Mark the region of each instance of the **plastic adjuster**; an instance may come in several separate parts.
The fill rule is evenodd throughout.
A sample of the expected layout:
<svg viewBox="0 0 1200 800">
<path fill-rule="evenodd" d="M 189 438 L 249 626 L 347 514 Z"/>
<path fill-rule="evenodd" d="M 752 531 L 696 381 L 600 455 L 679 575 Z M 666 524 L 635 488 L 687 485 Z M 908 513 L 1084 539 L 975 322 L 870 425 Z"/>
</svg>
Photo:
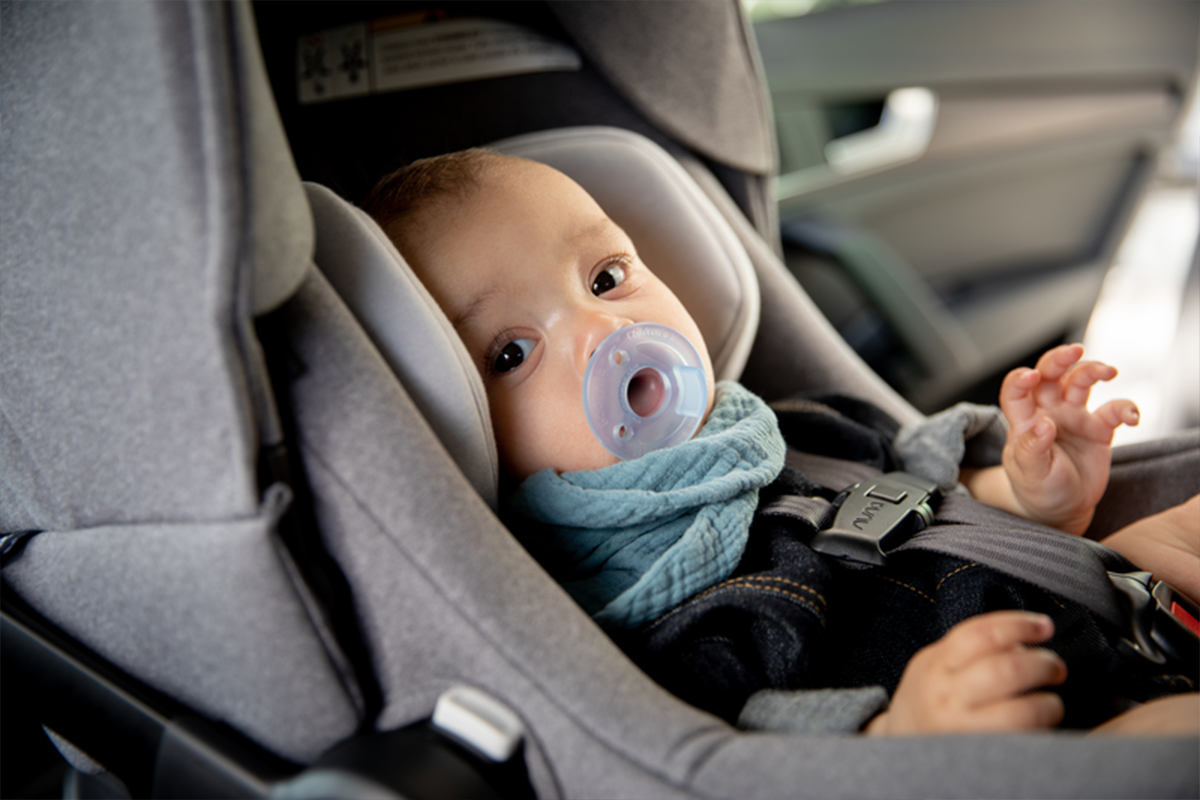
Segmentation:
<svg viewBox="0 0 1200 800">
<path fill-rule="evenodd" d="M 438 697 L 431 721 L 434 727 L 493 762 L 500 763 L 507 761 L 516 751 L 524 736 L 524 727 L 517 715 L 505 705 L 480 689 L 457 684 Z"/>
<path fill-rule="evenodd" d="M 1126 573 L 1109 572 L 1109 577 L 1125 604 L 1128 615 L 1130 636 L 1121 640 L 1118 647 L 1124 655 L 1145 661 L 1157 668 L 1165 667 L 1179 670 L 1183 674 L 1196 679 L 1200 660 L 1200 608 L 1164 581 L 1154 579 L 1150 572 L 1138 571 Z"/>
<path fill-rule="evenodd" d="M 810 545 L 816 552 L 874 565 L 885 564 L 887 555 L 929 524 L 933 516 L 933 506 L 940 497 L 937 483 L 903 472 L 891 472 L 879 477 L 857 483 L 835 498 L 836 514 L 832 525 L 816 534 Z"/>
</svg>

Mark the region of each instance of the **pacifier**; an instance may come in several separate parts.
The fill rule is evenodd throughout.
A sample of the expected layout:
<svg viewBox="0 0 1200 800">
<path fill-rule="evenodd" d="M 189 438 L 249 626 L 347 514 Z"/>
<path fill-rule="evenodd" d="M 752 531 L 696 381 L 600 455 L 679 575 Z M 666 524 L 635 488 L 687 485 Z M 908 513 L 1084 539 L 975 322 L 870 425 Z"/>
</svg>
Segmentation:
<svg viewBox="0 0 1200 800">
<path fill-rule="evenodd" d="M 590 358 L 583 381 L 583 401 L 585 414 L 592 432 L 609 452 L 624 460 L 633 459 L 652 451 L 689 441 L 700 425 L 707 407 L 707 382 L 700 355 L 688 339 L 671 327 L 655 323 L 636 323 L 619 329 L 605 338 Z"/>
</svg>

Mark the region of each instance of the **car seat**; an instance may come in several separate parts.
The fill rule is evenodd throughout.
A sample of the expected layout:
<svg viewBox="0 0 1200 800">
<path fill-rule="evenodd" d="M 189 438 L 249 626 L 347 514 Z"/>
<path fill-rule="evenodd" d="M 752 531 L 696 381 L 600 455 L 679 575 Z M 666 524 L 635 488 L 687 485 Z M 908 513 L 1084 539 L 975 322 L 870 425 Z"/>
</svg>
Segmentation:
<svg viewBox="0 0 1200 800">
<path fill-rule="evenodd" d="M 740 732 L 668 695 L 637 670 L 521 549 L 493 514 L 496 468 L 480 383 L 447 323 L 375 225 L 333 191 L 298 180 L 262 71 L 250 9 L 243 4 L 129 4 L 3 5 L 3 269 L 0 273 L 0 529 L 4 537 L 4 686 L 29 687 L 39 710 L 79 767 L 107 767 L 137 795 L 213 796 L 479 793 L 531 789 L 539 796 L 1195 795 L 1195 740 L 1084 739 L 1074 734 L 876 740 Z M 771 247 L 702 163 L 624 131 L 588 128 L 511 137 L 497 147 L 546 161 L 577 177 L 634 235 L 710 334 L 718 370 L 772 397 L 800 389 L 838 389 L 874 399 L 900 418 L 916 416 L 836 338 L 780 264 Z M 1154 445 L 1155 459 L 1194 459 L 1195 440 Z M 440 711 L 439 727 L 466 750 L 413 727 Z M 479 752 L 519 766 L 517 779 L 495 775 Z M 448 785 L 434 779 L 473 771 L 483 778 Z M 1167 495 L 1188 482 L 1152 480 Z M 1142 453 L 1130 463 L 1145 471 L 1155 460 Z"/>
</svg>

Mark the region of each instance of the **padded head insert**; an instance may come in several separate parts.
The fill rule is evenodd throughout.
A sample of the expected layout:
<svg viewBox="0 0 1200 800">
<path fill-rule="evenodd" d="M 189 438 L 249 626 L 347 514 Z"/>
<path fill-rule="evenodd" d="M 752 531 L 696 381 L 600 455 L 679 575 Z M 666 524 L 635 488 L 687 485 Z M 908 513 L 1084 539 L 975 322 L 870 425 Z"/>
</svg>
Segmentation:
<svg viewBox="0 0 1200 800">
<path fill-rule="evenodd" d="M 753 267 L 724 218 L 670 155 L 642 136 L 618 129 L 592 127 L 555 130 L 506 140 L 495 146 L 498 151 L 548 164 L 573 178 L 594 196 L 609 216 L 629 233 L 643 260 L 680 298 L 696 320 L 708 344 L 717 379 L 736 379 L 744 366 L 758 323 L 759 297 Z M 498 461 L 481 378 L 443 313 L 374 221 L 325 188 L 310 183 L 307 187 L 317 227 L 317 263 L 361 323 L 476 490 L 494 507 L 497 490 Z"/>
</svg>

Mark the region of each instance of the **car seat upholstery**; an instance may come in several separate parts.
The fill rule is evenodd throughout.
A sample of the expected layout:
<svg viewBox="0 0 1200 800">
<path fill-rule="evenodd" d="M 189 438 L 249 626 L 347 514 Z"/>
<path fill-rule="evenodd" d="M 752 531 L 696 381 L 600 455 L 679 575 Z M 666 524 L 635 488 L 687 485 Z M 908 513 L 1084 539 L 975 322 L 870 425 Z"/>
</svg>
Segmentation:
<svg viewBox="0 0 1200 800">
<path fill-rule="evenodd" d="M 203 714 L 226 721 L 276 751 L 306 761 L 358 727 L 358 712 L 282 562 L 275 524 L 287 500 L 278 490 L 260 496 L 255 469 L 261 444 L 278 435 L 250 314 L 283 302 L 312 264 L 312 220 L 266 91 L 247 9 L 236 4 L 6 4 L 3 8 L 3 266 L 0 270 L 0 463 L 0 531 L 41 531 L 3 572 L 4 582 L 81 643 Z M 80 47 L 81 42 L 119 42 L 129 47 Z"/>
<path fill-rule="evenodd" d="M 495 463 L 481 387 L 447 323 L 375 224 L 328 189 L 301 185 L 275 120 L 245 4 L 124 3 L 2 6 L 0 221 L 5 242 L 0 283 L 0 533 L 6 534 L 5 587 L 69 635 L 144 683 L 301 766 L 366 730 L 388 731 L 428 717 L 444 691 L 457 683 L 478 687 L 512 710 L 524 726 L 523 757 L 539 797 L 1012 796 L 1195 795 L 1195 739 L 1085 739 L 1069 734 L 881 740 L 740 732 L 672 697 L 639 671 L 520 547 L 494 514 Z M 601 196 L 636 178 L 659 183 L 636 194 L 669 198 L 644 209 L 604 199 L 646 252 L 661 252 L 671 285 L 688 295 L 728 377 L 738 373 L 766 394 L 837 389 L 876 398 L 900 416 L 916 414 L 848 353 L 722 187 L 695 162 L 617 132 L 591 130 L 542 133 L 498 145 L 565 168 Z M 350 586 L 382 701 L 373 711 L 313 589 L 302 579 L 276 524 L 295 493 L 256 476 L 260 454 L 280 443 L 274 398 L 286 399 L 318 529 Z M 283 342 L 282 375 L 270 384 L 252 317 Z M 705 276 L 725 287 L 693 286 L 695 260 L 669 261 L 705 240 Z M 754 326 L 755 282 L 760 288 L 760 323 Z"/>
<path fill-rule="evenodd" d="M 413 677 L 430 669 L 409 661 L 380 673 L 389 700 L 380 723 L 383 727 L 420 716 L 439 692 L 455 680 L 453 665 L 482 645 L 491 653 L 470 680 L 521 713 L 530 736 L 528 754 L 535 787 L 541 792 L 663 795 L 681 791 L 736 795 L 838 793 L 850 743 L 840 738 L 741 735 L 661 694 L 591 625 L 508 537 L 485 515 L 466 525 L 456 517 L 450 521 L 461 541 L 418 542 L 400 531 L 389 532 L 382 520 L 393 515 L 368 510 L 386 498 L 390 508 L 398 480 L 406 493 L 413 476 L 398 478 L 382 468 L 369 470 L 377 486 L 335 481 L 338 457 L 322 454 L 312 476 L 319 494 L 331 500 L 339 493 L 354 495 L 334 504 L 356 506 L 354 519 L 341 512 L 321 523 L 328 536 L 347 538 L 332 545 L 357 585 L 377 587 L 364 607 L 372 639 L 388 650 L 399 645 L 386 608 L 398 605 L 436 617 L 431 629 L 461 631 L 467 617 L 475 621 L 473 636 L 414 634 L 438 639 L 437 649 L 464 651 L 434 659 L 442 671 L 416 682 Z M 500 150 L 542 160 L 564 170 L 595 194 L 618 220 L 628 196 L 654 196 L 654 181 L 666 181 L 670 191 L 684 193 L 703 216 L 711 205 L 701 193 L 688 191 L 689 177 L 666 166 L 670 158 L 656 146 L 627 133 L 598 129 L 546 132 L 497 144 Z M 1011 746 L 1014 758 L 1035 740 L 1069 760 L 1092 763 L 1081 741 L 1043 736 L 998 740 L 987 736 L 937 744 L 963 748 L 963 759 Z M 328 359 L 340 372 L 314 377 L 306 404 L 343 407 L 350 397 L 321 400 L 315 394 L 352 382 L 342 369 L 365 374 L 367 365 L 350 365 L 344 356 Z M 359 457 L 327 419 L 310 427 L 321 434 L 308 445 L 339 453 L 345 469 Z M 901 780 L 925 783 L 922 792 L 952 780 L 955 794 L 988 794 L 991 790 L 961 774 L 918 777 L 907 771 Z M 857 774 L 853 793 L 887 793 L 894 789 L 883 771 L 869 778 Z M 692 259 L 681 258 L 664 272 L 667 282 L 686 281 L 700 270 Z M 651 225 L 633 235 L 640 252 L 647 237 L 672 242 L 675 225 Z M 320 187 L 308 186 L 315 207 L 334 209 L 347 204 Z M 415 584 L 442 585 L 436 608 L 426 599 L 405 598 Z M 718 248 L 705 259 L 718 271 L 741 272 Z M 358 268 L 409 271 L 396 254 L 389 260 Z M 464 394 L 478 378 L 472 370 L 452 371 Z M 379 236 L 375 224 L 358 212 L 359 236 Z M 1082 790 L 1084 777 L 1073 772 L 1065 783 Z M 459 499 L 455 514 L 471 514 L 471 503 Z M 318 239 L 322 236 L 325 212 L 316 212 Z M 775 759 L 769 769 L 752 766 L 765 756 Z M 856 742 L 869 754 L 880 743 Z M 360 409 L 348 408 L 343 428 Z M 820 763 L 839 765 L 821 775 Z M 484 421 L 467 419 L 462 423 L 482 427 Z M 594 163 L 606 163 L 607 170 L 590 170 Z M 452 623 L 439 615 L 466 616 Z M 639 173 L 639 181 L 627 182 L 629 172 Z M 686 237 L 695 233 L 676 220 Z M 399 651 L 384 662 L 402 661 Z"/>
</svg>

